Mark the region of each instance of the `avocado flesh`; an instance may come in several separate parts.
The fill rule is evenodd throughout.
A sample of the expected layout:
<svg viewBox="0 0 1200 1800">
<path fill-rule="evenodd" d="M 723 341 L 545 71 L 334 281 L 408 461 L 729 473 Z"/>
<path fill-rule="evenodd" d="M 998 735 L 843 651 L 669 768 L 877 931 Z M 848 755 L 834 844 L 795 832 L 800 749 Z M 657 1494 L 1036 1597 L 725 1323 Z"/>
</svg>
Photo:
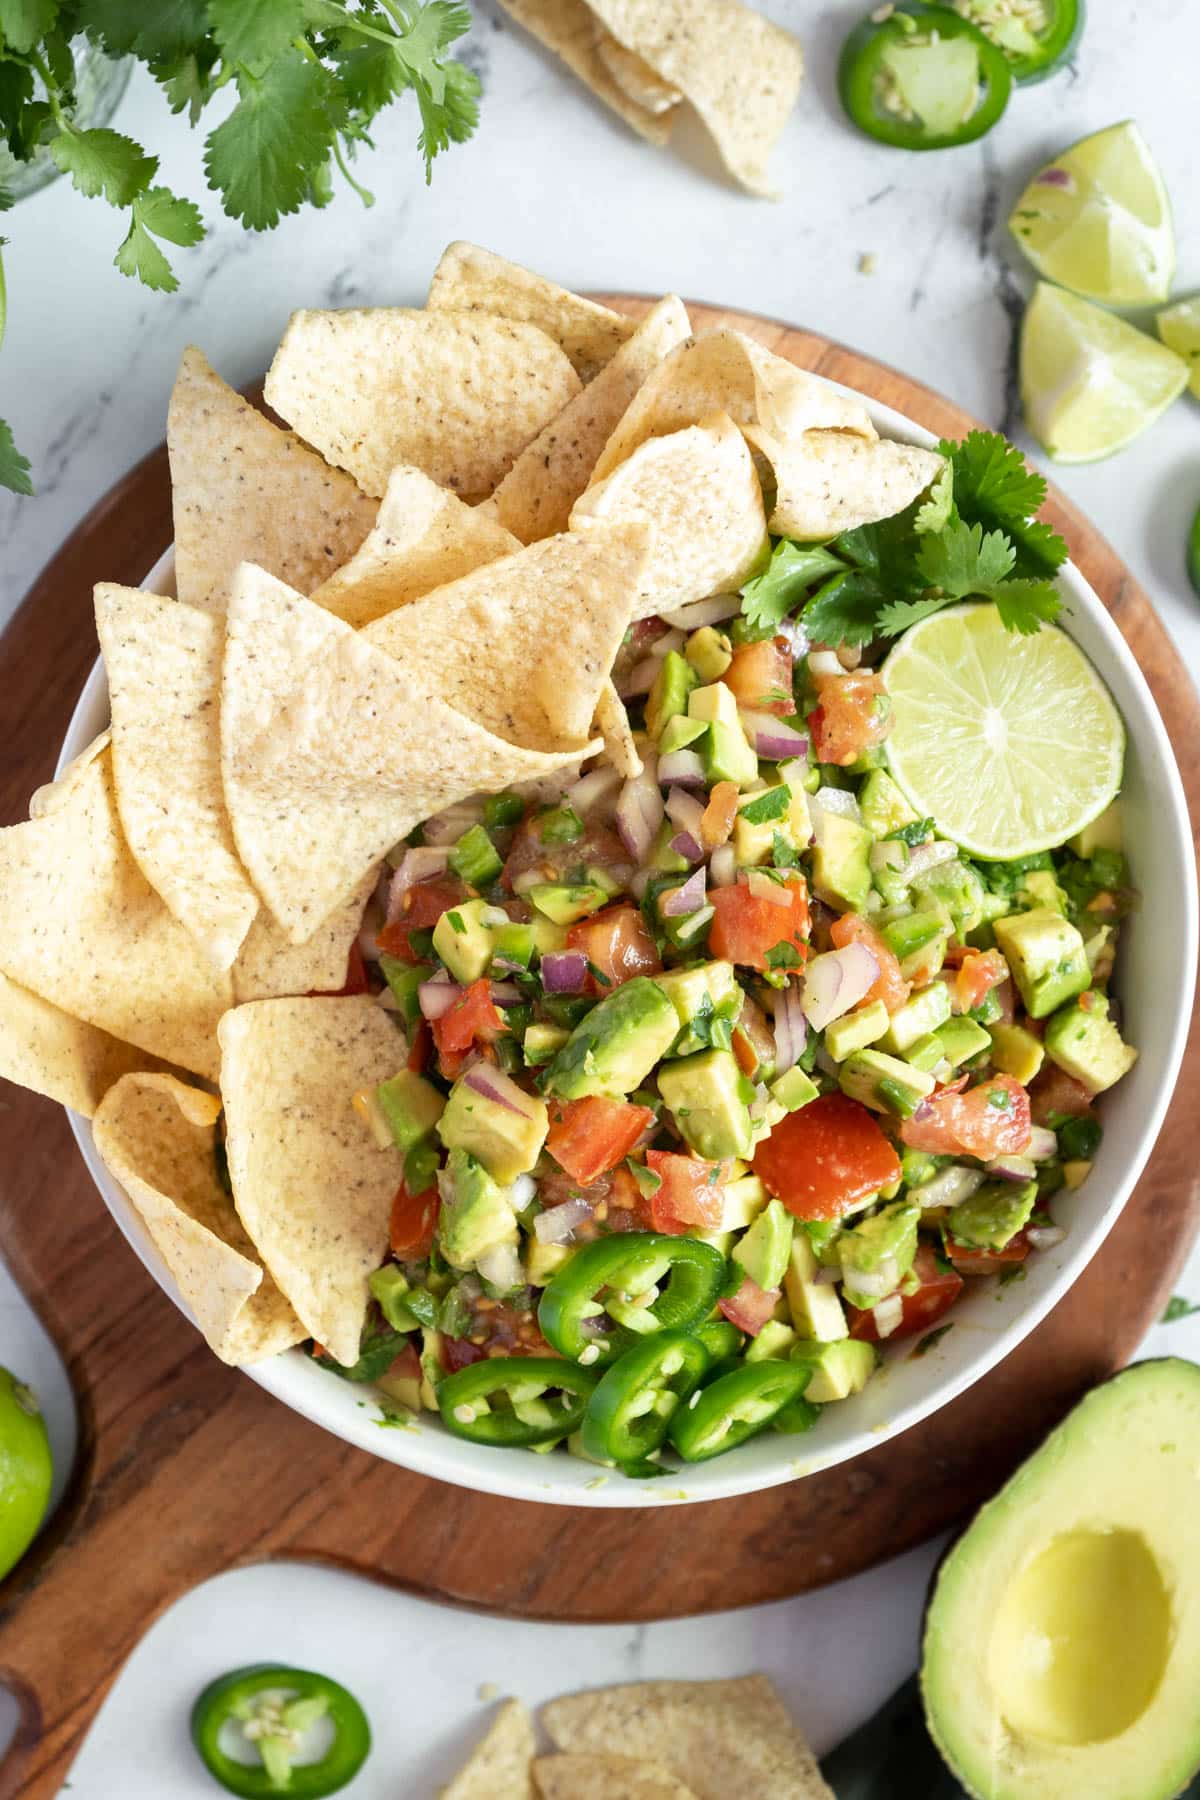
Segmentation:
<svg viewBox="0 0 1200 1800">
<path fill-rule="evenodd" d="M 597 1095 L 621 1098 L 636 1089 L 675 1043 L 681 1023 L 674 1004 L 653 980 L 638 976 L 615 989 L 587 1013 L 547 1067 L 546 1092 L 568 1099 Z"/>
<path fill-rule="evenodd" d="M 682 1136 L 697 1155 L 711 1162 L 727 1157 L 748 1158 L 752 1148 L 752 1129 L 747 1096 L 753 1100 L 754 1090 L 743 1075 L 733 1054 L 727 1050 L 709 1049 L 665 1063 L 658 1072 L 658 1089 Z"/>
<path fill-rule="evenodd" d="M 930 1732 L 946 1760 L 974 1800 L 1171 1800 L 1200 1766 L 1200 1563 L 1194 1527 L 1195 1470 L 1200 1461 L 1200 1368 L 1175 1358 L 1141 1363 L 1093 1390 L 976 1518 L 940 1566 L 926 1617 L 921 1684 Z"/>
</svg>

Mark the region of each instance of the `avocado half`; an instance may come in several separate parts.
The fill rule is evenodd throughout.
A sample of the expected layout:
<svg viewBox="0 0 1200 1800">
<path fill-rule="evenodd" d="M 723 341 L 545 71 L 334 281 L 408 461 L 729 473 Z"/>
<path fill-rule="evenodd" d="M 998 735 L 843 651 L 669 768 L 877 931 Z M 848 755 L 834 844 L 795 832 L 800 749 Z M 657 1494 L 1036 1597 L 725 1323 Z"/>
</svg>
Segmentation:
<svg viewBox="0 0 1200 1800">
<path fill-rule="evenodd" d="M 946 1761 L 975 1800 L 1173 1800 L 1200 1764 L 1200 1367 L 1175 1358 L 1139 1363 L 1093 1390 L 981 1511 L 946 1556 L 935 1578 L 925 1622 L 921 1683 L 929 1731 Z"/>
</svg>

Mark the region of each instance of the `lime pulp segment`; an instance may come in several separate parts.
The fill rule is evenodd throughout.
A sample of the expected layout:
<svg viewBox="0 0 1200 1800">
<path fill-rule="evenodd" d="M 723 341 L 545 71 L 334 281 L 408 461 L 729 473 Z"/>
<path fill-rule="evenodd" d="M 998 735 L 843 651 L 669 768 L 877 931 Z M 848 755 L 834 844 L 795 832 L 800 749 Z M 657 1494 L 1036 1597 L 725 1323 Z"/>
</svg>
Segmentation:
<svg viewBox="0 0 1200 1800">
<path fill-rule="evenodd" d="M 1187 362 L 1190 370 L 1189 387 L 1192 394 L 1200 400 L 1200 293 L 1179 301 L 1157 314 L 1157 327 L 1159 336 L 1163 343 Z"/>
</svg>

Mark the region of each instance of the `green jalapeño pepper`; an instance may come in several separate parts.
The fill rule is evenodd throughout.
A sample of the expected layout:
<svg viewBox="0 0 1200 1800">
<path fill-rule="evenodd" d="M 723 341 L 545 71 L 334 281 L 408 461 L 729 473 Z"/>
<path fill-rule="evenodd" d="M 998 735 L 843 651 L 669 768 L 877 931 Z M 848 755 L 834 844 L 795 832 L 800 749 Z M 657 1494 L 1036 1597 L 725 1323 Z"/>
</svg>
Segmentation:
<svg viewBox="0 0 1200 1800">
<path fill-rule="evenodd" d="M 554 1358 L 504 1357 L 483 1359 L 443 1379 L 436 1394 L 442 1419 L 450 1431 L 475 1443 L 496 1447 L 529 1447 L 555 1442 L 578 1428 L 598 1378 L 591 1370 Z"/>
<path fill-rule="evenodd" d="M 539 1305 L 539 1325 L 548 1342 L 565 1357 L 592 1367 L 606 1367 L 630 1349 L 639 1337 L 665 1329 L 685 1332 L 711 1312 L 726 1274 L 726 1259 L 712 1246 L 696 1239 L 653 1233 L 619 1233 L 583 1246 L 546 1286 Z"/>
<path fill-rule="evenodd" d="M 725 1452 L 768 1427 L 783 1410 L 800 1397 L 811 1372 L 795 1364 L 766 1360 L 735 1368 L 692 1396 L 672 1417 L 668 1430 L 669 1439 L 685 1462 L 700 1462 Z"/>
<path fill-rule="evenodd" d="M 231 1794 L 250 1797 L 287 1796 L 289 1800 L 321 1800 L 348 1785 L 365 1762 L 371 1746 L 370 1727 L 361 1705 L 344 1687 L 324 1675 L 289 1667 L 263 1664 L 239 1669 L 212 1682 L 197 1698 L 191 1714 L 191 1733 L 196 1749 L 209 1772 Z M 296 1761 L 306 1731 L 324 1719 L 333 1729 L 332 1741 L 323 1755 L 312 1761 Z M 236 1723 L 259 1760 L 246 1763 L 229 1754 L 220 1741 L 225 1727 Z"/>
<path fill-rule="evenodd" d="M 1012 73 L 1005 53 L 968 19 L 946 7 L 925 5 L 919 0 L 899 0 L 895 6 L 877 10 L 852 31 L 844 44 L 839 65 L 839 91 L 846 113 L 868 136 L 895 147 L 921 151 L 955 147 L 982 137 L 997 122 L 1006 107 L 1012 87 Z"/>
<path fill-rule="evenodd" d="M 639 1341 L 605 1372 L 588 1402 L 582 1426 L 582 1443 L 585 1453 L 596 1460 L 625 1465 L 648 1457 L 665 1439 L 672 1415 L 695 1389 L 709 1362 L 708 1352 L 697 1338 L 675 1331 L 659 1331 Z"/>
<path fill-rule="evenodd" d="M 954 0 L 955 9 L 978 27 L 1005 54 L 1017 83 L 1029 85 L 1046 79 L 1070 59 L 1076 49 L 1085 21 L 1085 0 Z"/>
<path fill-rule="evenodd" d="M 1196 594 L 1200 597 L 1200 510 L 1198 510 L 1192 525 L 1188 543 L 1187 564 L 1189 578 Z"/>
</svg>

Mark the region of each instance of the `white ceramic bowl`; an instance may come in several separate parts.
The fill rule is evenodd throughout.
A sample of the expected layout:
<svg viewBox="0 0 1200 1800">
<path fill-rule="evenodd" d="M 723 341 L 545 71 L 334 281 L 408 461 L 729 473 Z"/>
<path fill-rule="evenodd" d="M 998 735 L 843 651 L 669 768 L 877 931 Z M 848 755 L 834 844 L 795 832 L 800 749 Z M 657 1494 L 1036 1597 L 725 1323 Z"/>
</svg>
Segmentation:
<svg viewBox="0 0 1200 1800">
<path fill-rule="evenodd" d="M 634 1507 L 721 1499 L 779 1484 L 859 1455 L 914 1425 L 969 1387 L 1013 1349 L 1066 1293 L 1105 1239 L 1147 1161 L 1176 1082 L 1187 1034 L 1197 943 L 1197 899 L 1191 837 L 1185 798 L 1170 744 L 1149 689 L 1123 640 L 1090 586 L 1070 564 L 1061 575 L 1070 609 L 1065 625 L 1105 679 L 1126 722 L 1128 738 L 1125 784 L 1127 848 L 1143 905 L 1127 927 L 1117 980 L 1127 1035 L 1141 1052 L 1134 1070 L 1103 1102 L 1105 1135 L 1093 1172 L 1082 1191 L 1057 1195 L 1054 1214 L 1068 1229 L 1063 1243 L 1030 1259 L 1025 1281 L 997 1289 L 994 1281 L 976 1282 L 954 1312 L 955 1327 L 924 1357 L 913 1359 L 899 1346 L 863 1394 L 825 1410 L 812 1433 L 800 1438 L 769 1433 L 720 1458 L 652 1483 L 628 1481 L 560 1452 L 543 1456 L 475 1447 L 445 1432 L 431 1414 L 408 1430 L 381 1430 L 362 1390 L 322 1370 L 297 1348 L 245 1372 L 264 1389 L 311 1420 L 378 1457 L 452 1483 L 525 1500 L 600 1507 Z M 122 1232 L 157 1282 L 186 1313 L 176 1288 L 127 1197 L 97 1156 L 87 1121 L 71 1114 L 72 1127 L 88 1169 Z M 107 725 L 109 712 L 103 665 L 98 662 L 80 697 L 62 749 L 60 767 Z M 881 434 L 931 446 L 932 436 L 891 409 L 867 402 Z M 173 562 L 169 553 L 147 576 L 146 587 L 172 592 Z"/>
</svg>

